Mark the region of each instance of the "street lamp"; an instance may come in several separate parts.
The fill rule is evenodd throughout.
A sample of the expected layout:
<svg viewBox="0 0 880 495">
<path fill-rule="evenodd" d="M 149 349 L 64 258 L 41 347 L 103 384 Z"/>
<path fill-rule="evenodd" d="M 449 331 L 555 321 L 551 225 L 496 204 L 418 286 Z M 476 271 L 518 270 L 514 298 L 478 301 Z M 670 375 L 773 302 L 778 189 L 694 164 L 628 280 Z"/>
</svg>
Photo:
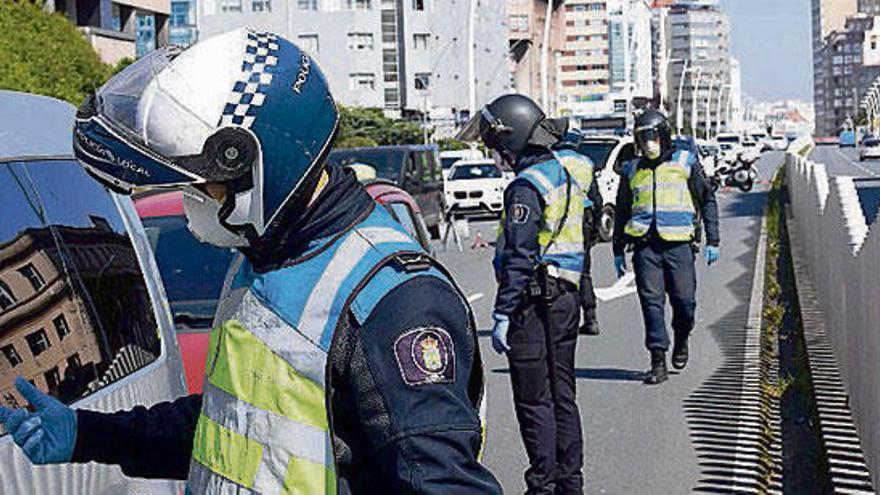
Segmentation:
<svg viewBox="0 0 880 495">
<path fill-rule="evenodd" d="M 695 138 L 696 137 L 698 126 L 698 110 L 697 112 L 699 90 L 702 84 L 702 67 L 696 67 L 696 82 L 694 82 L 694 78 L 692 75 L 692 94 L 691 117 L 691 128 Z"/>
<path fill-rule="evenodd" d="M 705 138 L 709 140 L 711 121 L 711 98 L 714 85 L 717 78 L 717 73 L 713 72 L 709 85 L 707 97 L 706 102 L 706 111 L 705 134 Z"/>
<path fill-rule="evenodd" d="M 715 135 L 717 136 L 721 131 L 721 122 L 723 94 L 725 89 L 729 90 L 728 91 L 728 99 L 730 99 L 730 92 L 731 84 L 723 84 L 719 86 L 719 89 L 717 106 L 716 117 L 716 130 Z M 707 136 L 707 139 L 710 139 L 710 136 Z"/>
<path fill-rule="evenodd" d="M 676 108 L 676 121 L 677 133 L 681 136 L 683 124 L 683 118 L 682 103 L 684 80 L 686 74 L 690 70 L 688 66 L 689 62 L 689 59 L 683 59 L 684 63 L 680 77 L 678 92 L 678 96 Z"/>
</svg>

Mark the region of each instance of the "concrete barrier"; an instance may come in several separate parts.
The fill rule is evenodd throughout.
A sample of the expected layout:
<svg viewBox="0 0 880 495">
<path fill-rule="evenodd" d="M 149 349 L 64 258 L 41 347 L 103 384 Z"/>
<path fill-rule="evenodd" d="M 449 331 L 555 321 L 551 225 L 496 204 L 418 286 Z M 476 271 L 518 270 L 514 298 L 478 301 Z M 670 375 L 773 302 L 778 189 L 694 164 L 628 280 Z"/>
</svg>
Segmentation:
<svg viewBox="0 0 880 495">
<path fill-rule="evenodd" d="M 793 222 L 797 230 L 798 251 L 803 254 L 815 288 L 816 297 L 824 315 L 824 326 L 834 354 L 846 392 L 845 398 L 853 414 L 868 466 L 876 481 L 880 472 L 880 232 L 869 232 L 852 177 L 828 177 L 824 165 L 807 159 L 797 150 L 790 150 L 786 157 L 786 176 Z"/>
</svg>

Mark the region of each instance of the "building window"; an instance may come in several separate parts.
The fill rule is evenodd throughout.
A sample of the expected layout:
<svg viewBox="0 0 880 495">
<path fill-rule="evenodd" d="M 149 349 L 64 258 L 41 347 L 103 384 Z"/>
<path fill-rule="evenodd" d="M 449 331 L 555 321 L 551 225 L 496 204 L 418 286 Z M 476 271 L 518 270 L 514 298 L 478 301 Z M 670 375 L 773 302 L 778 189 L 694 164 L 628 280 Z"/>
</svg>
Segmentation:
<svg viewBox="0 0 880 495">
<path fill-rule="evenodd" d="M 348 44 L 347 46 L 349 51 L 368 51 L 373 50 L 374 46 L 373 41 L 373 33 L 348 33 Z"/>
<path fill-rule="evenodd" d="M 156 49 L 156 39 L 155 18 L 154 14 L 136 13 L 136 55 L 140 57 Z M 239 2 L 239 12 L 240 10 L 240 0 L 236 0 Z"/>
<path fill-rule="evenodd" d="M 522 32 L 528 31 L 529 23 L 529 19 L 527 15 L 510 15 L 509 20 L 510 30 Z"/>
<path fill-rule="evenodd" d="M 414 77 L 415 89 L 420 90 L 428 90 L 430 85 L 430 81 L 431 75 L 430 73 L 416 73 Z"/>
<path fill-rule="evenodd" d="M 26 336 L 26 341 L 33 356 L 36 357 L 51 347 L 51 344 L 44 329 L 40 329 Z"/>
<path fill-rule="evenodd" d="M 353 73 L 349 75 L 349 88 L 352 90 L 375 90 L 375 75 L 371 73 Z"/>
<path fill-rule="evenodd" d="M 62 314 L 53 319 L 53 324 L 56 330 L 59 340 L 63 340 L 65 336 L 69 335 L 71 333 L 70 328 L 63 313 Z"/>
<path fill-rule="evenodd" d="M 297 8 L 300 10 L 311 10 L 315 11 L 318 10 L 318 0 L 297 0 Z"/>
<path fill-rule="evenodd" d="M 346 10 L 370 10 L 372 6 L 371 5 L 371 0 L 345 0 L 344 4 Z"/>
<path fill-rule="evenodd" d="M 82 367 L 80 356 L 76 353 L 67 358 L 67 370 L 74 371 Z"/>
<path fill-rule="evenodd" d="M 430 34 L 424 33 L 413 33 L 413 41 L 414 49 L 419 50 L 427 50 L 430 37 Z"/>
<path fill-rule="evenodd" d="M 11 344 L 2 347 L 2 352 L 4 356 L 9 363 L 13 368 L 22 363 L 22 359 L 13 345 Z"/>
<path fill-rule="evenodd" d="M 173 27 L 181 27 L 189 25 L 189 2 L 181 2 L 175 1 L 171 3 L 171 12 L 169 18 L 169 24 Z"/>
<path fill-rule="evenodd" d="M 301 49 L 313 55 L 319 53 L 319 38 L 317 34 L 305 34 L 298 36 L 299 46 Z"/>
<path fill-rule="evenodd" d="M 39 272 L 33 264 L 29 263 L 17 271 L 28 280 L 35 291 L 39 291 L 46 285 L 45 281 Z"/>
<path fill-rule="evenodd" d="M 252 0 L 252 12 L 272 12 L 271 0 Z"/>
<path fill-rule="evenodd" d="M 220 8 L 221 12 L 235 12 L 239 13 L 242 12 L 242 0 L 220 0 Z"/>
<path fill-rule="evenodd" d="M 16 300 L 13 293 L 9 287 L 0 279 L 0 310 L 5 310 L 14 304 Z"/>
<path fill-rule="evenodd" d="M 57 367 L 54 367 L 47 371 L 43 373 L 49 390 L 56 390 L 60 382 L 60 376 L 59 371 Z"/>
<path fill-rule="evenodd" d="M 425 0 L 413 0 L 412 2 L 413 10 L 419 11 L 423 11 L 425 7 Z"/>
</svg>

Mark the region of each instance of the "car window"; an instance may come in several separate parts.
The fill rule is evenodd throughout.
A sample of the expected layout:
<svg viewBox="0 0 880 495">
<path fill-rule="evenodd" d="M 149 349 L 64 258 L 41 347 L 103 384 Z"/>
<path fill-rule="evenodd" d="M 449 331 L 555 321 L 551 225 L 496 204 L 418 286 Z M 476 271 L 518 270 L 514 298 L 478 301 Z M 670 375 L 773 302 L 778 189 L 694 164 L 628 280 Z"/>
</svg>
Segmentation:
<svg viewBox="0 0 880 495">
<path fill-rule="evenodd" d="M 406 160 L 406 167 L 404 175 L 404 179 L 405 183 L 418 183 L 420 178 L 420 168 L 419 158 L 416 153 L 408 153 Z"/>
<path fill-rule="evenodd" d="M 425 151 L 421 151 L 415 153 L 420 163 L 422 183 L 436 182 L 437 178 L 435 174 L 435 169 L 432 157 L 430 153 Z"/>
<path fill-rule="evenodd" d="M 185 218 L 181 216 L 145 217 L 143 223 L 157 262 L 175 322 L 180 326 L 195 328 L 207 328 L 211 326 L 224 280 L 235 253 L 233 249 L 215 247 L 198 241 L 187 227 Z"/>
<path fill-rule="evenodd" d="M 16 376 L 23 376 L 40 388 L 68 404 L 91 394 L 151 363 L 161 355 L 160 337 L 151 301 L 134 248 L 115 203 L 109 193 L 90 178 L 74 160 L 0 163 L 0 286 L 6 298 L 0 307 L 0 403 L 12 407 L 26 404 L 12 385 Z"/>
<path fill-rule="evenodd" d="M 578 148 L 578 152 L 588 157 L 591 161 L 596 169 L 600 169 L 605 167 L 609 156 L 617 144 L 617 141 L 597 141 L 595 142 L 586 142 L 581 144 Z"/>
<path fill-rule="evenodd" d="M 461 157 L 445 157 L 441 158 L 441 165 L 444 170 L 451 168 L 454 163 L 462 159 Z"/>
<path fill-rule="evenodd" d="M 338 166 L 347 166 L 353 164 L 361 164 L 370 166 L 374 169 L 378 178 L 387 179 L 397 184 L 401 183 L 402 164 L 408 155 L 402 148 L 364 148 L 346 149 L 342 148 L 331 152 L 327 160 L 332 164 Z"/>
<path fill-rule="evenodd" d="M 423 230 L 423 225 L 407 204 L 402 202 L 392 202 L 387 205 L 387 207 L 395 219 L 403 226 L 410 236 L 426 249 L 428 249 L 427 240 L 427 233 Z"/>
<path fill-rule="evenodd" d="M 455 168 L 450 178 L 452 180 L 494 179 L 502 177 L 502 172 L 495 164 L 484 164 L 482 165 L 460 165 Z"/>
</svg>

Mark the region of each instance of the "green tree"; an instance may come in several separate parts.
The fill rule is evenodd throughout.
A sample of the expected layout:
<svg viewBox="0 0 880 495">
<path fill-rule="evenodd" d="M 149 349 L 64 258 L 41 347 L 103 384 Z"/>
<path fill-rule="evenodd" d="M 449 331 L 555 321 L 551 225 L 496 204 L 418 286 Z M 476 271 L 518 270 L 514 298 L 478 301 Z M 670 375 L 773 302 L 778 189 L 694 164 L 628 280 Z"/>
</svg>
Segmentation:
<svg viewBox="0 0 880 495">
<path fill-rule="evenodd" d="M 380 108 L 364 108 L 340 106 L 340 128 L 335 145 L 337 147 L 352 147 L 351 142 L 360 146 L 371 145 L 383 145 L 416 144 L 422 143 L 424 138 L 422 129 L 418 124 L 400 119 L 394 119 L 386 117 Z"/>
<path fill-rule="evenodd" d="M 41 9 L 42 2 L 37 3 L 0 0 L 0 88 L 33 93 L 54 97 L 79 105 L 88 94 L 100 86 L 110 74 L 110 68 L 105 65 L 81 33 L 62 15 L 49 13 Z"/>
</svg>

